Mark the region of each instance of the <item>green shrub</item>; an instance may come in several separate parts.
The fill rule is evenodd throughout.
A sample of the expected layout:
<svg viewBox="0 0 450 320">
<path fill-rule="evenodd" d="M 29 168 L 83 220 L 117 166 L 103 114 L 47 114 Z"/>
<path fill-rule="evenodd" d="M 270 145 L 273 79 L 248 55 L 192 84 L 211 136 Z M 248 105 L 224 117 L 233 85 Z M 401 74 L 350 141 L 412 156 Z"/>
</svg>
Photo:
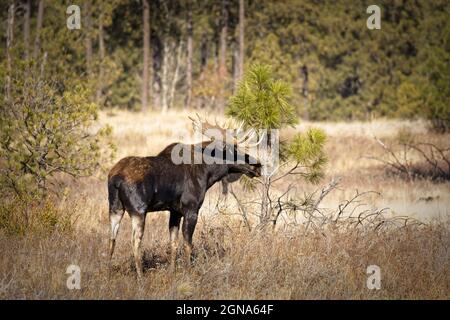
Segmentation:
<svg viewBox="0 0 450 320">
<path fill-rule="evenodd" d="M 97 105 L 88 101 L 90 92 L 81 85 L 70 88 L 61 88 L 62 83 L 46 81 L 37 76 L 26 76 L 15 78 L 14 87 L 14 92 L 11 99 L 4 98 L 0 107 L 0 168 L 1 174 L 0 187 L 14 190 L 16 194 L 26 194 L 31 192 L 48 193 L 48 190 L 58 192 L 62 189 L 60 185 L 55 185 L 56 181 L 55 176 L 63 174 L 76 178 L 91 175 L 105 157 L 111 155 L 110 148 L 101 148 L 102 139 L 110 133 L 110 128 L 102 128 L 94 131 L 93 125 L 97 117 Z"/>
<path fill-rule="evenodd" d="M 55 200 L 50 197 L 43 199 L 39 196 L 22 195 L 20 196 L 14 195 L 8 200 L 0 203 L 0 230 L 9 235 L 17 235 L 21 236 L 32 233 L 32 234 L 47 235 L 57 231 L 65 233 L 72 231 L 72 217 L 65 212 L 61 211 L 55 203 Z"/>
</svg>

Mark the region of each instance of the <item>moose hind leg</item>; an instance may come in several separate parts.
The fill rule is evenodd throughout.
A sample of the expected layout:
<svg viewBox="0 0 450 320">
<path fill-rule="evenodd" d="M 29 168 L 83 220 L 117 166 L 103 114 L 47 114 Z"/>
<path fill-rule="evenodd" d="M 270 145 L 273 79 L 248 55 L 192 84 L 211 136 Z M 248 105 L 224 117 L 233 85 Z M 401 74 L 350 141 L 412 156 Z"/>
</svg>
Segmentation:
<svg viewBox="0 0 450 320">
<path fill-rule="evenodd" d="M 176 253 L 177 255 L 178 241 L 179 227 L 182 215 L 178 212 L 174 211 L 170 211 L 169 225 L 170 243 L 170 269 L 175 272 Z"/>
<path fill-rule="evenodd" d="M 192 240 L 193 234 L 196 226 L 198 214 L 197 210 L 196 212 L 192 212 L 186 213 L 184 217 L 182 229 L 184 241 L 184 249 L 185 261 L 187 266 L 190 266 L 191 262 L 192 246 Z"/>
<path fill-rule="evenodd" d="M 111 265 L 111 262 L 115 248 L 116 240 L 118 233 L 121 221 L 124 213 L 124 209 L 119 209 L 117 210 L 111 210 L 109 214 L 109 216 L 111 231 L 109 245 L 109 262 Z"/>
<path fill-rule="evenodd" d="M 132 226 L 132 242 L 133 252 L 138 278 L 142 278 L 142 271 L 143 273 L 142 265 L 141 242 L 144 234 L 145 220 L 145 214 L 134 213 L 130 214 L 131 218 Z"/>
<path fill-rule="evenodd" d="M 108 190 L 109 212 L 109 218 L 111 231 L 109 243 L 109 263 L 111 267 L 111 262 L 113 255 L 115 247 L 116 240 L 122 218 L 124 214 L 124 208 L 122 203 L 119 198 L 119 189 L 115 186 L 113 181 L 108 182 Z"/>
</svg>

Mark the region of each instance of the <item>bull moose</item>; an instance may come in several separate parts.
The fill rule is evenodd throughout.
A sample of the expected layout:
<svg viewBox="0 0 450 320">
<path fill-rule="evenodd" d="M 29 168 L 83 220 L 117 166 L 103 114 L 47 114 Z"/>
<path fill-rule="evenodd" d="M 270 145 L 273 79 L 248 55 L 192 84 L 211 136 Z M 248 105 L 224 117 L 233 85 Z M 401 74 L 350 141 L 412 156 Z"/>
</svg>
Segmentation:
<svg viewBox="0 0 450 320">
<path fill-rule="evenodd" d="M 111 264 L 120 223 L 126 210 L 130 216 L 132 227 L 132 242 L 134 259 L 138 277 L 142 276 L 141 242 L 144 232 L 146 213 L 166 210 L 170 212 L 169 223 L 169 230 L 171 247 L 170 262 L 171 268 L 175 268 L 175 263 L 180 222 L 183 217 L 182 233 L 184 240 L 184 253 L 187 265 L 189 264 L 192 250 L 192 238 L 197 221 L 198 213 L 204 200 L 206 192 L 217 182 L 226 179 L 233 181 L 244 174 L 252 178 L 261 176 L 261 164 L 254 158 L 239 149 L 239 144 L 242 140 L 234 139 L 229 143 L 228 139 L 218 140 L 209 136 L 210 140 L 191 145 L 184 145 L 183 152 L 189 149 L 193 156 L 196 151 L 213 158 L 219 157 L 223 160 L 233 159 L 235 161 L 216 161 L 205 163 L 187 163 L 175 164 L 171 157 L 173 149 L 178 143 L 170 144 L 156 156 L 140 157 L 131 156 L 121 159 L 110 171 L 108 177 L 109 216 L 111 230 L 109 259 Z M 222 127 L 204 122 L 200 119 L 194 120 L 194 127 L 201 128 L 203 135 L 209 129 L 213 128 L 225 132 Z M 247 133 L 244 138 L 249 138 Z"/>
</svg>

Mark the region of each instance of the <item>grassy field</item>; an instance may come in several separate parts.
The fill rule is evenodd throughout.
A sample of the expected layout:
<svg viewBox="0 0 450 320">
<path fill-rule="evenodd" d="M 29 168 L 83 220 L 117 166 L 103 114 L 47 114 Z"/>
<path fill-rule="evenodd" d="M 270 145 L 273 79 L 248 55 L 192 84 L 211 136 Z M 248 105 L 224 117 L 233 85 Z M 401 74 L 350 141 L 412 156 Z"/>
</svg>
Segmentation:
<svg viewBox="0 0 450 320">
<path fill-rule="evenodd" d="M 379 157 L 383 152 L 375 137 L 389 144 L 402 129 L 421 139 L 448 147 L 449 135 L 437 135 L 428 132 L 425 123 L 380 120 L 369 123 L 303 123 L 282 133 L 282 139 L 287 139 L 296 132 L 314 126 L 323 128 L 328 134 L 326 149 L 329 160 L 324 178 L 317 186 L 296 179 L 298 196 L 321 189 L 334 178 L 340 177 L 340 184 L 320 204 L 325 213 L 336 209 L 359 192 L 374 191 L 364 196 L 353 206 L 356 212 L 367 210 L 377 211 L 385 208 L 385 217 L 407 216 L 416 219 L 410 225 L 377 229 L 352 226 L 349 219 L 323 225 L 318 229 L 306 231 L 304 223 L 291 216 L 283 217 L 275 230 L 263 232 L 249 231 L 243 223 L 236 203 L 232 197 L 222 198 L 220 186 L 214 186 L 208 193 L 194 237 L 195 261 L 189 269 L 180 264 L 175 274 L 168 270 L 169 241 L 167 212 L 148 214 L 144 239 L 144 279 L 138 283 L 132 262 L 130 220 L 126 215 L 121 226 L 111 274 L 107 272 L 107 250 L 109 235 L 107 205 L 106 174 L 101 172 L 93 177 L 70 183 L 71 192 L 55 210 L 70 217 L 74 227 L 47 234 L 30 233 L 25 236 L 11 235 L 0 231 L 0 299 L 19 299 L 28 298 L 95 299 L 329 299 L 450 299 L 450 182 L 421 179 L 410 181 L 392 173 L 369 156 Z M 117 160 L 128 155 L 154 155 L 171 142 L 194 142 L 188 112 L 172 112 L 162 115 L 155 113 L 140 114 L 121 111 L 101 112 L 99 124 L 111 124 L 117 149 Z M 81 270 L 81 290 L 69 290 L 66 285 L 67 277 L 66 270 L 69 265 L 78 265 Z M 371 264 L 381 268 L 381 290 L 368 290 L 366 283 L 368 276 L 366 269 Z M 243 199 L 252 197 L 235 183 L 232 190 Z M 282 191 L 283 184 L 273 186 Z"/>
</svg>

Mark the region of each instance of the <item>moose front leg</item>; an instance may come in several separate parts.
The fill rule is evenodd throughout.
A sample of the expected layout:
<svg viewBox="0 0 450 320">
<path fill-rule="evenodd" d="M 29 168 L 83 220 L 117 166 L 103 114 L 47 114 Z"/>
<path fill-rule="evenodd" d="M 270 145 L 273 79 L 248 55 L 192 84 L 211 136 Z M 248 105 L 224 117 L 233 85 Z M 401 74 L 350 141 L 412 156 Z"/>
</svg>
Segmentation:
<svg viewBox="0 0 450 320">
<path fill-rule="evenodd" d="M 184 241 L 184 249 L 185 261 L 187 266 L 190 266 L 191 261 L 192 247 L 192 239 L 194 231 L 196 226 L 198 214 L 198 210 L 194 211 L 190 211 L 186 212 L 184 217 L 182 229 Z"/>
<path fill-rule="evenodd" d="M 170 247 L 171 245 L 170 252 L 170 269 L 175 272 L 175 267 L 176 257 L 178 245 L 178 239 L 179 227 L 182 216 L 179 212 L 175 211 L 170 211 L 169 225 L 170 241 Z"/>
</svg>

